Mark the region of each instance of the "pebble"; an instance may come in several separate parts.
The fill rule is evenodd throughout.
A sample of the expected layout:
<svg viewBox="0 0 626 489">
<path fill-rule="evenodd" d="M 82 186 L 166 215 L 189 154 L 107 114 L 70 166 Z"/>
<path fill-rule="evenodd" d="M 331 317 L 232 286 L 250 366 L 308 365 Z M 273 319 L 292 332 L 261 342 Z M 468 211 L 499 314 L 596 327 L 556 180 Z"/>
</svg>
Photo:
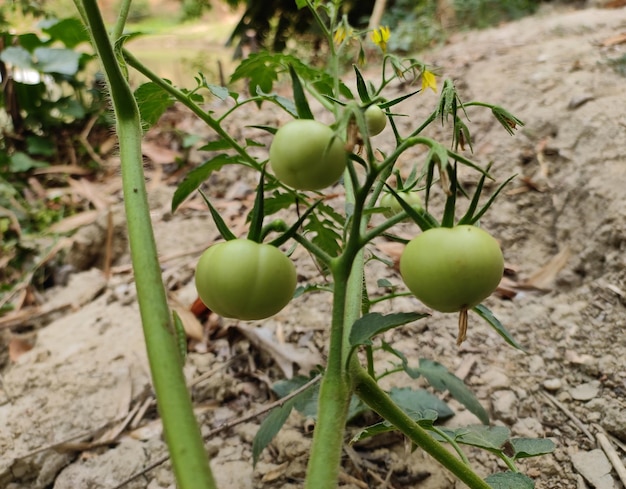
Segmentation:
<svg viewBox="0 0 626 489">
<path fill-rule="evenodd" d="M 563 383 L 561 379 L 557 378 L 551 378 L 553 379 L 548 379 L 543 382 L 543 387 L 547 390 L 551 392 L 553 392 L 557 391 L 562 388 Z"/>
<path fill-rule="evenodd" d="M 603 451 L 599 449 L 596 449 L 588 452 L 584 451 L 573 453 L 571 459 L 575 469 L 596 489 L 615 489 L 615 482 L 610 472 L 612 468 L 610 463 Z"/>
<path fill-rule="evenodd" d="M 514 423 L 517 418 L 517 406 L 519 402 L 517 397 L 513 391 L 507 390 L 501 390 L 493 393 L 492 398 L 492 404 L 494 417 L 508 423 Z"/>
<path fill-rule="evenodd" d="M 598 396 L 600 384 L 598 380 L 582 384 L 570 390 L 570 394 L 573 399 L 580 401 L 588 401 L 593 399 Z"/>
</svg>

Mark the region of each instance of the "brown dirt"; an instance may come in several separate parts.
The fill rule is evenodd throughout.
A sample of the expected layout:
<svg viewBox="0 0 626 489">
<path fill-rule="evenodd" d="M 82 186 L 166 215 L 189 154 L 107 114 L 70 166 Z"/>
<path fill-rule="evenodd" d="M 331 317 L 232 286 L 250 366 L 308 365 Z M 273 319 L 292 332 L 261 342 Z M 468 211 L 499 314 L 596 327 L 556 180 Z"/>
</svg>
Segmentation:
<svg viewBox="0 0 626 489">
<path fill-rule="evenodd" d="M 494 175 L 499 182 L 516 172 L 519 176 L 481 224 L 501 240 L 516 295 L 510 301 L 494 295 L 487 303 L 529 353 L 513 350 L 477 318 L 471 318 L 469 338 L 459 349 L 455 346 L 456 318 L 440 314 L 385 335 L 385 339 L 414 361 L 421 357 L 436 359 L 452 370 L 471 365 L 466 379 L 496 423 L 508 426 L 516 436 L 550 437 L 557 445 L 556 453 L 521 464 L 523 471 L 536 479 L 538 489 L 582 487 L 571 457 L 596 447 L 565 414 L 543 395 L 547 391 L 593 434 L 599 427 L 626 444 L 626 340 L 623 333 L 626 322 L 626 216 L 624 150 L 626 146 L 626 119 L 623 112 L 626 82 L 606 61 L 624 55 L 624 44 L 606 46 L 602 42 L 626 31 L 626 9 L 549 12 L 489 30 L 457 34 L 448 45 L 426 55 L 424 60 L 440 67 L 444 75 L 453 77 L 464 101 L 480 99 L 504 106 L 527 123 L 511 138 L 485 110 L 469 110 L 474 138 L 474 159 L 482 163 L 494 161 Z M 150 383 L 132 277 L 119 267 L 107 282 L 96 269 L 72 275 L 68 286 L 50 290 L 45 299 L 59 306 L 60 317 L 47 316 L 47 326 L 38 330 L 34 348 L 3 369 L 0 412 L 0 486 L 12 489 L 110 488 L 165 453 L 152 403 L 141 424 L 99 447 L 58 450 L 47 448 L 82 433 L 89 439 L 100 426 L 126 415 Z M 209 349 L 196 339 L 185 370 L 189 379 L 208 373 L 208 378 L 192 388 L 206 431 L 269 403 L 269 384 L 289 373 L 290 363 L 307 366 L 322 354 L 329 309 L 328 295 L 313 294 L 297 299 L 279 314 L 259 325 L 290 346 L 288 361 L 231 328 L 229 337 L 212 337 Z M 253 470 L 250 446 L 260 420 L 244 423 L 207 441 L 220 488 L 301 488 L 311 436 L 311 423 L 295 413 Z M 195 297 L 191 276 L 199 250 L 218 237 L 206 211 L 192 203 L 172 216 L 168 209 L 173 187 L 153 183 L 150 190 L 156 238 L 163 261 L 164 279 L 174 303 L 188 309 Z M 391 487 L 443 489 L 461 487 L 418 450 L 411 453 L 400 438 L 390 438 L 345 458 L 342 488 L 381 487 L 388 473 Z M 229 169 L 212 176 L 210 187 L 226 214 L 242 232 L 241 209 L 250 206 L 253 178 Z M 437 98 L 429 92 L 412 99 L 398 110 L 409 115 L 401 124 L 411 126 L 431 109 Z M 125 486 L 133 489 L 174 487 L 167 463 Z M 319 274 L 304 251 L 294 253 L 302 283 L 320 281 Z M 481 475 L 502 469 L 488 453 L 469 453 Z M 267 110 L 245 114 L 245 124 L 276 122 L 277 115 Z M 422 307 L 413 299 L 400 298 L 380 311 L 414 310 Z M 400 283 L 397 273 L 378 264 L 367 275 Z M 94 249 L 105 247 L 105 226 L 87 233 Z M 174 122 L 181 131 L 205 133 L 195 122 L 177 116 Z M 453 402 L 455 424 L 476 423 L 476 419 Z M 376 140 L 382 149 L 391 143 L 388 130 Z M 420 155 L 410 154 L 400 163 L 405 169 Z M 223 331 L 235 323 L 225 320 L 211 329 Z M 386 385 L 409 385 L 407 379 L 395 378 Z M 123 252 L 115 264 L 122 266 L 129 261 Z M 398 231 L 408 235 L 416 231 L 408 225 Z M 232 128 L 242 131 L 242 120 L 235 120 Z M 113 205 L 114 214 L 121 215 L 121 206 Z"/>
</svg>

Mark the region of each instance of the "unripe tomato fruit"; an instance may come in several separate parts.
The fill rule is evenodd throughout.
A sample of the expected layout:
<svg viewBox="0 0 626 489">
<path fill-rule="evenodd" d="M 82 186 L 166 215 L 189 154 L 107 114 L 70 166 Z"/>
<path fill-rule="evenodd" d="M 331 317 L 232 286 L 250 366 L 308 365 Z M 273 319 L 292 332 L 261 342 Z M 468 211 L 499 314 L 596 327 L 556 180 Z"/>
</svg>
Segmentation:
<svg viewBox="0 0 626 489">
<path fill-rule="evenodd" d="M 387 118 L 383 110 L 379 106 L 375 105 L 371 105 L 366 109 L 364 113 L 367 126 L 368 130 L 370 136 L 374 136 L 382 132 L 386 126 Z"/>
<path fill-rule="evenodd" d="M 380 206 L 387 209 L 383 213 L 388 218 L 398 214 L 404 210 L 394 195 L 389 192 L 384 194 L 380 200 Z M 422 202 L 417 191 L 412 190 L 410 191 L 401 191 L 397 192 L 398 196 L 401 198 L 413 208 L 417 210 L 422 210 Z"/>
<path fill-rule="evenodd" d="M 335 134 L 331 128 L 319 122 L 308 119 L 297 119 L 289 122 L 278 129 L 270 146 L 269 154 L 271 167 L 275 175 L 282 183 L 299 190 L 320 190 L 337 182 L 345 170 L 347 159 L 344 142 Z"/>
<path fill-rule="evenodd" d="M 496 289 L 502 277 L 504 266 L 504 259 L 498 242 L 487 232 L 477 227 L 468 225 L 461 225 L 451 228 L 432 228 L 420 234 L 408 243 L 401 257 L 400 264 L 400 271 L 404 282 L 412 293 L 422 302 L 431 308 L 441 312 L 454 312 L 470 308 L 480 303 Z"/>
<path fill-rule="evenodd" d="M 224 317 L 245 320 L 255 320 L 267 318 L 277 313 L 289 303 L 293 296 L 298 281 L 295 267 L 291 260 L 275 247 L 268 244 L 261 244 L 245 239 L 235 239 L 210 246 L 201 256 L 196 267 L 195 282 L 199 297 L 210 310 Z"/>
</svg>

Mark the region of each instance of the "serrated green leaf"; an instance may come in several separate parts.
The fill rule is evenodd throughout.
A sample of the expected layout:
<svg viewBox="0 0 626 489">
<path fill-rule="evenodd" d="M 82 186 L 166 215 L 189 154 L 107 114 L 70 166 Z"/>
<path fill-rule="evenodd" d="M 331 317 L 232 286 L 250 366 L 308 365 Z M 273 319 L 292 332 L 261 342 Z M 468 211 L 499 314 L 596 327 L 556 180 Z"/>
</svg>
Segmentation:
<svg viewBox="0 0 626 489">
<path fill-rule="evenodd" d="M 503 426 L 472 425 L 472 426 L 463 427 L 456 430 L 456 442 L 477 447 L 493 451 L 499 451 L 507 441 L 510 435 L 510 430 Z"/>
<path fill-rule="evenodd" d="M 517 342 L 488 308 L 481 304 L 472 308 L 472 310 L 486 321 L 507 343 L 515 348 L 520 350 L 526 353 L 526 349 L 524 348 Z"/>
<path fill-rule="evenodd" d="M 444 420 L 453 416 L 454 413 L 447 404 L 437 397 L 423 389 L 399 388 L 392 388 L 388 394 L 396 404 L 406 413 L 410 416 L 419 416 L 429 411 L 434 411 L 437 415 L 437 419 Z M 423 419 L 431 419 L 429 416 Z"/>
<path fill-rule="evenodd" d="M 485 480 L 493 489 L 534 489 L 535 485 L 533 480 L 523 474 L 515 472 L 506 472 L 489 475 Z"/>
<path fill-rule="evenodd" d="M 296 194 L 290 192 L 286 193 L 275 192 L 272 196 L 267 197 L 264 204 L 265 208 L 265 215 L 270 216 L 281 210 L 286 209 L 292 206 L 297 201 Z"/>
<path fill-rule="evenodd" d="M 356 320 L 351 329 L 349 338 L 350 346 L 354 348 L 360 345 L 372 345 L 371 338 L 390 329 L 421 319 L 428 316 L 428 314 L 418 313 L 399 313 L 384 315 L 376 312 L 374 313 L 369 313 Z"/>
<path fill-rule="evenodd" d="M 513 459 L 517 459 L 533 457 L 550 453 L 554 451 L 556 447 L 552 440 L 545 438 L 512 438 L 510 441 L 514 451 Z"/>
<path fill-rule="evenodd" d="M 488 414 L 471 391 L 463 382 L 463 381 L 447 370 L 446 367 L 435 361 L 427 359 L 420 359 L 418 371 L 424 376 L 432 387 L 440 391 L 444 391 L 448 390 L 453 397 L 462 404 L 484 424 L 488 424 L 489 420 Z"/>
<path fill-rule="evenodd" d="M 301 82 L 292 64 L 289 65 L 289 70 L 292 82 L 292 88 L 296 110 L 299 118 L 302 119 L 314 119 L 313 113 L 311 111 Z"/>
<path fill-rule="evenodd" d="M 265 449 L 280 430 L 289 417 L 294 404 L 293 398 L 283 405 L 273 409 L 263 421 L 253 441 L 252 451 L 253 459 L 253 466 L 256 466 L 261 453 Z"/>
<path fill-rule="evenodd" d="M 235 157 L 223 154 L 219 154 L 191 171 L 187 174 L 184 180 L 180 183 L 173 196 L 171 208 L 174 213 L 178 206 L 208 178 L 212 172 L 218 170 L 223 166 L 229 164 L 244 164 Z"/>
<path fill-rule="evenodd" d="M 148 82 L 139 86 L 134 93 L 139 109 L 142 120 L 148 128 L 156 124 L 164 112 L 174 103 L 174 99 L 164 90 L 153 82 Z"/>
</svg>

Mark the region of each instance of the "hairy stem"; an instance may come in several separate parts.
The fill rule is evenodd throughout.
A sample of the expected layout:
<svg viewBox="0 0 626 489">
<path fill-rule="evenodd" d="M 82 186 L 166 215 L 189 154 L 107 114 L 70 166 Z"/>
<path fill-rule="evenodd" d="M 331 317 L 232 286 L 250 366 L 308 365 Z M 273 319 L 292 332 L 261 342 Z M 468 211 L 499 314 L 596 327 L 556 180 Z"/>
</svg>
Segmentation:
<svg viewBox="0 0 626 489">
<path fill-rule="evenodd" d="M 74 0 L 88 25 L 96 51 L 101 60 L 107 78 L 116 119 L 122 165 L 123 190 L 131 253 L 140 310 L 149 361 L 159 410 L 163 423 L 165 437 L 171 457 L 175 476 L 180 489 L 214 489 L 215 485 L 199 428 L 193 412 L 193 408 L 181 367 L 181 362 L 159 266 L 147 199 L 141 147 L 142 134 L 138 108 L 130 88 L 117 61 L 100 12 L 95 0 Z"/>
<path fill-rule="evenodd" d="M 354 383 L 355 392 L 363 402 L 407 436 L 418 446 L 439 462 L 459 479 L 472 489 L 490 489 L 489 485 L 468 466 L 437 441 L 424 429 L 420 426 L 395 404 L 388 394 L 381 389 L 376 382 L 358 363 L 355 357 L 350 365 L 352 379 Z"/>
</svg>

